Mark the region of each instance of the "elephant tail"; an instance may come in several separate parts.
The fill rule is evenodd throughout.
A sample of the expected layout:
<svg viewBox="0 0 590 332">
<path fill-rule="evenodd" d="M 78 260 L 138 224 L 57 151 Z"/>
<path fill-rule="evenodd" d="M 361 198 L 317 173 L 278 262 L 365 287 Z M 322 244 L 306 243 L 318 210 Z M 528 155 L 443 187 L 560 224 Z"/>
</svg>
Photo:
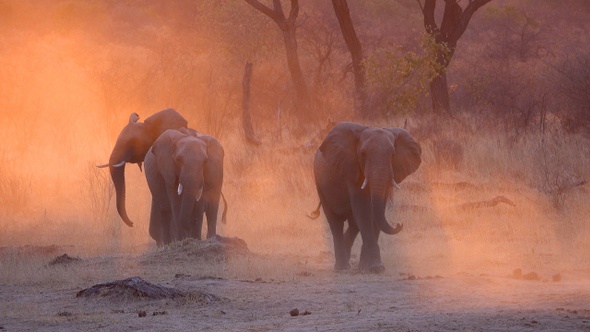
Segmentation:
<svg viewBox="0 0 590 332">
<path fill-rule="evenodd" d="M 306 215 L 308 218 L 313 219 L 317 219 L 320 215 L 321 200 L 318 204 L 317 208 L 313 211 L 312 210 L 311 214 Z"/>
<path fill-rule="evenodd" d="M 221 193 L 221 198 L 223 199 L 224 205 L 224 210 L 222 214 L 222 217 L 221 222 L 224 224 L 228 223 L 227 222 L 226 218 L 228 207 L 227 201 L 226 200 L 222 192 Z"/>
</svg>

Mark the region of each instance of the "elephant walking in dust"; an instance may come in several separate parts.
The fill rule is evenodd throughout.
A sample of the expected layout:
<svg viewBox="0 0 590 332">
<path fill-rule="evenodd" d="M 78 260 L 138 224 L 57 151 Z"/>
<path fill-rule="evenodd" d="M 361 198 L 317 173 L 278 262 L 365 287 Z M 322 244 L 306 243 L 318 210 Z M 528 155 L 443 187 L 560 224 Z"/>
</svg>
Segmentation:
<svg viewBox="0 0 590 332">
<path fill-rule="evenodd" d="M 207 239 L 216 235 L 216 228 L 223 178 L 223 168 L 224 150 L 218 140 L 211 136 L 201 134 L 189 129 L 179 130 L 167 130 L 155 141 L 145 158 L 145 173 L 152 196 L 152 201 L 149 232 L 153 239 L 160 245 L 167 244 L 185 238 L 192 238 L 201 239 L 203 215 L 207 216 Z M 224 223 L 227 210 L 227 202 L 222 218 Z"/>
<path fill-rule="evenodd" d="M 96 166 L 100 168 L 109 167 L 116 194 L 116 204 L 117 210 L 121 218 L 129 227 L 133 227 L 133 223 L 128 216 L 126 211 L 125 200 L 126 189 L 125 182 L 125 167 L 126 163 L 138 163 L 140 170 L 143 161 L 148 150 L 160 135 L 165 131 L 169 129 L 175 129 L 186 128 L 188 123 L 180 114 L 173 109 L 165 109 L 150 116 L 142 123 L 138 121 L 140 116 L 133 112 L 130 117 L 129 122 L 122 130 L 118 137 L 112 152 L 108 163 Z"/>
<path fill-rule="evenodd" d="M 421 147 L 406 130 L 399 128 L 375 128 L 353 123 L 338 123 L 333 127 L 316 152 L 314 162 L 314 175 L 320 203 L 312 215 L 316 219 L 319 215 L 319 207 L 323 207 L 333 238 L 336 270 L 350 269 L 351 248 L 357 235 L 361 233 L 362 242 L 359 269 L 372 272 L 379 273 L 384 270 L 378 244 L 378 238 L 381 231 L 387 234 L 396 234 L 402 230 L 403 225 L 398 223 L 395 228 L 389 225 L 385 217 L 386 204 L 391 187 L 397 187 L 407 176 L 416 171 L 421 163 Z M 344 224 L 348 220 L 348 228 L 344 234 Z"/>
</svg>

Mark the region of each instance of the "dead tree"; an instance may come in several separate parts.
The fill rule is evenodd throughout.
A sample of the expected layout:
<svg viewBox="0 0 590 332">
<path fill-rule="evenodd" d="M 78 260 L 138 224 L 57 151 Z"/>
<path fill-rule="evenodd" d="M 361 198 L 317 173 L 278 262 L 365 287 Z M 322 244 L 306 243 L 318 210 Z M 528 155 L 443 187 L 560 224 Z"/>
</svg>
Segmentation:
<svg viewBox="0 0 590 332">
<path fill-rule="evenodd" d="M 247 142 L 256 145 L 260 145 L 261 141 L 255 136 L 252 124 L 250 108 L 251 103 L 250 92 L 250 83 L 252 75 L 252 63 L 246 62 L 242 85 L 243 89 L 242 108 L 242 124 L 245 134 Z"/>
<path fill-rule="evenodd" d="M 280 0 L 272 0 L 273 8 L 268 7 L 257 0 L 244 0 L 249 4 L 273 20 L 278 26 L 282 32 L 283 38 L 285 44 L 287 61 L 288 66 L 295 88 L 299 106 L 304 110 L 309 106 L 309 96 L 306 83 L 301 68 L 297 49 L 296 28 L 296 21 L 299 11 L 299 4 L 298 0 L 290 0 L 291 6 L 289 16 L 285 17 Z"/>
<path fill-rule="evenodd" d="M 417 0 L 423 14 L 426 32 L 434 38 L 436 44 L 440 46 L 437 51 L 436 57 L 436 61 L 439 68 L 436 76 L 431 79 L 430 87 L 433 109 L 434 113 L 446 112 L 450 112 L 450 107 L 447 80 L 445 71 L 453 56 L 459 39 L 465 31 L 472 16 L 480 8 L 492 0 L 468 0 L 467 5 L 464 9 L 458 4 L 458 0 L 445 0 L 445 6 L 442 20 L 440 28 L 435 21 L 435 12 L 436 0 L 425 0 L 423 6 L 421 0 Z"/>
</svg>

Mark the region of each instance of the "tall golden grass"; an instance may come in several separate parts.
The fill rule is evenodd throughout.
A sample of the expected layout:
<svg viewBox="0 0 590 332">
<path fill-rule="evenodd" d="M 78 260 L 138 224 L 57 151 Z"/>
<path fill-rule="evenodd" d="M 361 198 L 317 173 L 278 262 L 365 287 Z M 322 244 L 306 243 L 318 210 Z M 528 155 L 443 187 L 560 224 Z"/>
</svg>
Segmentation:
<svg viewBox="0 0 590 332">
<path fill-rule="evenodd" d="M 517 266 L 549 273 L 575 269 L 576 264 L 588 259 L 590 254 L 590 227 L 587 222 L 590 209 L 587 204 L 588 194 L 585 186 L 572 186 L 563 190 L 560 206 L 554 203 L 554 184 L 565 175 L 572 175 L 572 185 L 576 178 L 585 179 L 590 175 L 587 167 L 589 156 L 584 138 L 564 135 L 558 137 L 530 135 L 517 142 L 507 141 L 500 135 L 482 134 L 464 137 L 461 143 L 465 156 L 459 169 L 447 169 L 433 162 L 432 137 L 422 142 L 424 161 L 420 169 L 402 184 L 402 190 L 396 190 L 387 213 L 390 222 L 404 222 L 404 232 L 394 236 L 380 236 L 380 245 L 385 265 L 393 271 L 432 274 L 468 269 L 484 271 L 508 271 Z M 305 140 L 290 139 L 280 143 L 269 142 L 260 147 L 250 147 L 239 133 L 226 136 L 222 143 L 226 149 L 224 193 L 229 204 L 228 223 L 218 227 L 219 234 L 243 238 L 253 252 L 269 256 L 265 259 L 236 261 L 215 273 L 228 276 L 272 274 L 288 277 L 295 274 L 291 261 L 283 257 L 313 257 L 332 250 L 331 236 L 324 219 L 311 220 L 304 216 L 314 208 L 318 201 L 313 181 L 312 162 L 315 148 L 305 146 Z M 88 190 L 105 190 L 83 177 L 96 175 L 81 171 L 72 182 L 80 185 L 63 188 L 55 193 L 64 197 L 54 197 L 55 205 L 31 205 L 27 213 L 2 213 L 0 240 L 3 246 L 46 245 L 72 246 L 69 252 L 86 256 L 115 255 L 153 251 L 157 249 L 147 233 L 150 199 L 143 175 L 136 167 L 128 167 L 128 209 L 136 225 L 132 229 L 123 225 L 116 214 L 112 199 L 106 217 L 97 218 L 91 201 L 82 196 Z M 24 262 L 10 256 L 1 260 L 2 280 L 9 282 L 28 277 L 31 268 L 40 266 L 40 261 Z M 488 200 L 503 195 L 516 205 L 505 204 L 468 210 L 459 209 L 460 204 Z M 36 186 L 47 185 L 48 180 L 32 180 L 30 201 L 35 202 Z M 356 261 L 360 248 L 360 237 L 354 247 Z"/>
</svg>

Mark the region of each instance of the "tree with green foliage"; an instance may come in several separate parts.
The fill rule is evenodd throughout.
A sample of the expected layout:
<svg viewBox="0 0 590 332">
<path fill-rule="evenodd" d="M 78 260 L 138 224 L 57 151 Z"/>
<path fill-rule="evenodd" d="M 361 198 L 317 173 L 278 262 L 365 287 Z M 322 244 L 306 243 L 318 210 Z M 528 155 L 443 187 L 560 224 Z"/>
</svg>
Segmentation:
<svg viewBox="0 0 590 332">
<path fill-rule="evenodd" d="M 432 36 L 437 44 L 443 44 L 446 46 L 440 49 L 448 49 L 448 52 L 439 52 L 437 55 L 437 61 L 441 68 L 431 79 L 430 84 L 430 90 L 432 101 L 433 111 L 436 113 L 445 112 L 449 113 L 450 109 L 449 96 L 446 75 L 445 71 L 451 60 L 454 54 L 458 41 L 465 31 L 474 13 L 481 7 L 492 0 L 468 0 L 467 6 L 464 9 L 458 4 L 459 0 L 445 0 L 445 6 L 442 20 L 440 28 L 436 23 L 435 18 L 435 9 L 437 0 L 425 0 L 423 5 L 421 0 L 417 0 L 423 14 L 425 31 Z"/>
</svg>

